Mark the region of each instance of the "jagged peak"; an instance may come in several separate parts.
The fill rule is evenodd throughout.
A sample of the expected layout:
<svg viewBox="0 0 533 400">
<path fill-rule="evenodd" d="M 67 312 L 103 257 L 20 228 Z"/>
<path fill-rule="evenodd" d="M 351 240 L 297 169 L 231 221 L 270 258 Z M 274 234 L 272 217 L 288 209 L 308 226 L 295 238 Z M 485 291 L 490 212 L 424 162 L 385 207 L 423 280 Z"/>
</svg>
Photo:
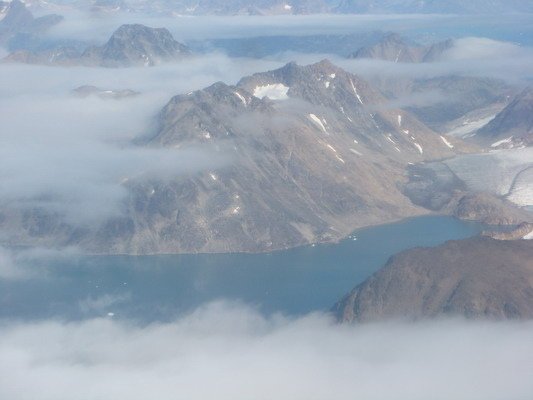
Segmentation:
<svg viewBox="0 0 533 400">
<path fill-rule="evenodd" d="M 313 67 L 317 69 L 324 70 L 324 72 L 327 72 L 340 70 L 340 68 L 332 63 L 329 59 L 324 59 L 314 64 L 311 64 L 310 67 Z"/>
<path fill-rule="evenodd" d="M 218 81 L 209 86 L 205 88 L 201 89 L 181 95 L 175 96 L 172 100 L 175 102 L 179 102 L 185 99 L 194 99 L 194 101 L 210 98 L 220 101 L 224 99 L 229 97 L 233 99 L 236 97 L 236 93 L 239 93 L 239 95 L 249 97 L 253 97 L 245 89 L 230 85 L 227 84 L 221 81 Z"/>
<path fill-rule="evenodd" d="M 111 36 L 111 39 L 121 39 L 125 37 L 131 36 L 132 34 L 149 35 L 157 33 L 172 37 L 171 33 L 165 28 L 157 28 L 149 27 L 145 25 L 136 23 L 137 24 L 124 24 L 115 30 Z"/>
</svg>

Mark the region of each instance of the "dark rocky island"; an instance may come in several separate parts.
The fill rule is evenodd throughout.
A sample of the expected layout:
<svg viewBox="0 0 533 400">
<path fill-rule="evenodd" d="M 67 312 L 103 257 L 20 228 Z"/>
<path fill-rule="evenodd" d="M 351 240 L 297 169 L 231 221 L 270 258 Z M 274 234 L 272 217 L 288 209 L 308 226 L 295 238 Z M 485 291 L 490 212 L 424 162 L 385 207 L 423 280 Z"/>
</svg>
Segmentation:
<svg viewBox="0 0 533 400">
<path fill-rule="evenodd" d="M 405 251 L 392 257 L 385 267 L 358 286 L 333 308 L 338 319 L 343 322 L 362 322 L 392 319 L 406 319 L 413 320 L 446 316 L 463 316 L 467 318 L 508 319 L 533 319 L 533 240 L 497 240 L 486 237 L 476 237 L 471 239 L 450 242 L 435 248 L 417 248 Z"/>
</svg>

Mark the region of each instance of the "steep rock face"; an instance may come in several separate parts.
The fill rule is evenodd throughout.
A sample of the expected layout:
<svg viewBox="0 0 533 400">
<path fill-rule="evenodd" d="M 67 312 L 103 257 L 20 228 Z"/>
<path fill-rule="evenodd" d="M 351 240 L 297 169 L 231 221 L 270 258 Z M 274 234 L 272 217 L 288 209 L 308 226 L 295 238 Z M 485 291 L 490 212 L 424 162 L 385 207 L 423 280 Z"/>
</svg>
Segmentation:
<svg viewBox="0 0 533 400">
<path fill-rule="evenodd" d="M 349 57 L 352 58 L 364 58 L 377 59 L 395 62 L 413 63 L 430 62 L 438 60 L 444 51 L 450 49 L 453 45 L 453 41 L 449 40 L 428 46 L 417 46 L 408 44 L 399 34 L 391 33 L 383 38 L 381 41 L 371 46 L 361 48 Z"/>
<path fill-rule="evenodd" d="M 188 48 L 175 40 L 167 29 L 163 28 L 152 28 L 138 24 L 132 24 L 128 25 L 123 25 L 116 30 L 106 44 L 100 47 L 92 47 L 86 50 L 81 56 L 82 62 L 89 65 L 94 64 L 109 67 L 140 66 L 151 66 L 185 57 L 190 54 Z"/>
<path fill-rule="evenodd" d="M 484 237 L 478 237 L 460 241 L 452 241 L 435 248 L 420 248 L 408 250 L 392 257 L 384 268 L 357 287 L 333 308 L 339 320 L 345 322 L 358 322 L 400 318 L 415 319 L 457 315 L 472 318 L 514 319 L 519 318 L 528 319 L 533 318 L 533 240 L 502 241 Z"/>
<path fill-rule="evenodd" d="M 523 146 L 528 146 L 533 144 L 533 87 L 528 87 L 519 94 L 491 121 L 477 132 L 473 139 L 488 144 L 494 148 L 507 148 Z"/>
<path fill-rule="evenodd" d="M 130 192 L 122 217 L 107 222 L 96 233 L 73 229 L 67 243 L 79 245 L 92 252 L 115 253 L 176 253 L 193 252 L 268 251 L 309 243 L 339 240 L 358 227 L 380 223 L 428 212 L 412 204 L 400 190 L 408 163 L 453 156 L 454 152 L 440 137 L 406 112 L 392 109 L 376 112 L 373 106 L 387 100 L 364 80 L 324 61 L 310 66 L 287 65 L 279 69 L 245 78 L 234 87 L 219 82 L 205 89 L 172 98 L 159 114 L 159 127 L 154 135 L 143 142 L 143 146 L 215 149 L 226 161 L 220 168 L 166 181 L 142 181 L 127 176 L 123 184 Z M 50 233 L 52 240 L 56 231 L 63 238 L 68 234 L 63 225 L 57 223 Z M 29 219 L 31 225 L 50 225 L 36 223 L 42 218 L 38 215 Z"/>
</svg>

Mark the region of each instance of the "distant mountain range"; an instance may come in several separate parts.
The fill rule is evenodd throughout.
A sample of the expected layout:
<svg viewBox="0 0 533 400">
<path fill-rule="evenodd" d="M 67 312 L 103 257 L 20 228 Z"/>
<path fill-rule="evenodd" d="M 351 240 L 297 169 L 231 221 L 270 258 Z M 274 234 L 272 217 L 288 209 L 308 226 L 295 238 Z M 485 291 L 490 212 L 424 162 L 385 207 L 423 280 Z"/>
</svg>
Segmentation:
<svg viewBox="0 0 533 400">
<path fill-rule="evenodd" d="M 222 51 L 232 57 L 242 57 L 261 58 L 287 52 L 314 54 L 336 54 L 343 57 L 347 57 L 360 47 L 372 45 L 380 41 L 388 33 L 380 31 L 372 31 L 347 34 L 338 34 L 292 35 L 274 35 L 250 37 L 200 40 L 191 41 L 187 43 L 192 49 L 200 53 L 212 51 Z"/>
<path fill-rule="evenodd" d="M 441 317 L 457 317 L 497 319 L 533 319 L 533 240 L 496 240 L 485 236 L 469 239 L 449 242 L 436 248 L 417 248 L 408 250 L 392 257 L 385 267 L 358 286 L 333 308 L 338 319 L 343 322 L 363 322 L 393 319 L 417 319 Z"/>
<path fill-rule="evenodd" d="M 158 0 L 154 1 L 140 0 L 73 0 L 68 2 L 56 0 L 43 1 L 35 0 L 25 0 L 32 9 L 40 10 L 75 9 L 103 14 L 107 14 L 119 12 L 139 12 L 162 15 L 273 15 L 296 14 L 334 13 L 355 14 L 411 14 L 415 13 L 432 14 L 491 14 L 521 12 L 533 13 L 533 6 L 529 0 L 494 0 L 490 1 L 480 0 L 422 0 L 271 0 Z"/>
<path fill-rule="evenodd" d="M 389 13 L 402 13 L 461 14 L 484 14 L 508 12 L 533 12 L 533 4 L 527 0 L 493 0 L 489 1 L 483 0 L 407 0 L 341 0 L 334 10 L 340 13 L 376 13 L 380 14 Z"/>
<path fill-rule="evenodd" d="M 361 58 L 378 59 L 395 62 L 419 63 L 420 62 L 432 62 L 437 61 L 441 58 L 443 53 L 453 47 L 453 40 L 449 40 L 428 46 L 421 46 L 408 44 L 401 36 L 395 33 L 389 33 L 377 43 L 373 45 L 361 48 L 349 56 L 349 58 Z"/>
<path fill-rule="evenodd" d="M 76 65 L 110 67 L 154 66 L 166 62 L 179 60 L 190 55 L 189 48 L 175 40 L 166 28 L 152 28 L 139 24 L 127 24 L 119 27 L 105 44 L 101 46 L 91 46 L 81 53 L 74 48 L 68 47 L 61 47 L 39 51 L 19 50 L 8 55 L 2 62 L 17 62 L 34 64 L 57 65 Z"/>
</svg>

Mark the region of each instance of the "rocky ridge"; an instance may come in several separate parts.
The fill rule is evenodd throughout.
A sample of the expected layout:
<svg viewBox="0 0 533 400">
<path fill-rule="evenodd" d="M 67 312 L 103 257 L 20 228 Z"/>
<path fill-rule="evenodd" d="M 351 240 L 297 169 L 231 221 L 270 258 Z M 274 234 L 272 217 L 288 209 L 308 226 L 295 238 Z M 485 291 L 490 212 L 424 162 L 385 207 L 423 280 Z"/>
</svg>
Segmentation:
<svg viewBox="0 0 533 400">
<path fill-rule="evenodd" d="M 92 232 L 66 226 L 54 217 L 36 211 L 23 217 L 27 228 L 18 234 L 18 242 L 30 243 L 38 237 L 32 236 L 32 226 L 39 225 L 39 241 L 60 244 L 76 244 L 90 252 L 143 254 L 147 253 L 252 252 L 276 250 L 310 243 L 340 240 L 358 227 L 382 223 L 429 212 L 413 203 L 402 193 L 401 184 L 406 181 L 405 168 L 411 163 L 450 157 L 455 154 L 454 145 L 428 128 L 409 113 L 399 109 L 386 109 L 379 111 L 367 106 L 387 102 L 382 94 L 362 79 L 339 68 L 327 61 L 307 66 L 291 63 L 279 69 L 244 78 L 235 86 L 217 83 L 205 89 L 172 98 L 158 116 L 159 127 L 153 135 L 144 138 L 140 146 L 177 148 L 198 147 L 217 150 L 231 160 L 223 167 L 166 182 L 123 179 L 130 194 L 124 205 L 122 217 L 114 218 Z M 4 226 L 21 226 L 12 218 L 4 218 Z"/>
<path fill-rule="evenodd" d="M 360 59 L 362 58 L 377 59 L 395 62 L 413 63 L 432 62 L 439 60 L 443 53 L 451 48 L 454 43 L 451 39 L 428 46 L 422 46 L 410 44 L 399 35 L 395 33 L 390 33 L 377 43 L 367 47 L 363 47 L 348 57 L 351 58 Z"/>
</svg>

